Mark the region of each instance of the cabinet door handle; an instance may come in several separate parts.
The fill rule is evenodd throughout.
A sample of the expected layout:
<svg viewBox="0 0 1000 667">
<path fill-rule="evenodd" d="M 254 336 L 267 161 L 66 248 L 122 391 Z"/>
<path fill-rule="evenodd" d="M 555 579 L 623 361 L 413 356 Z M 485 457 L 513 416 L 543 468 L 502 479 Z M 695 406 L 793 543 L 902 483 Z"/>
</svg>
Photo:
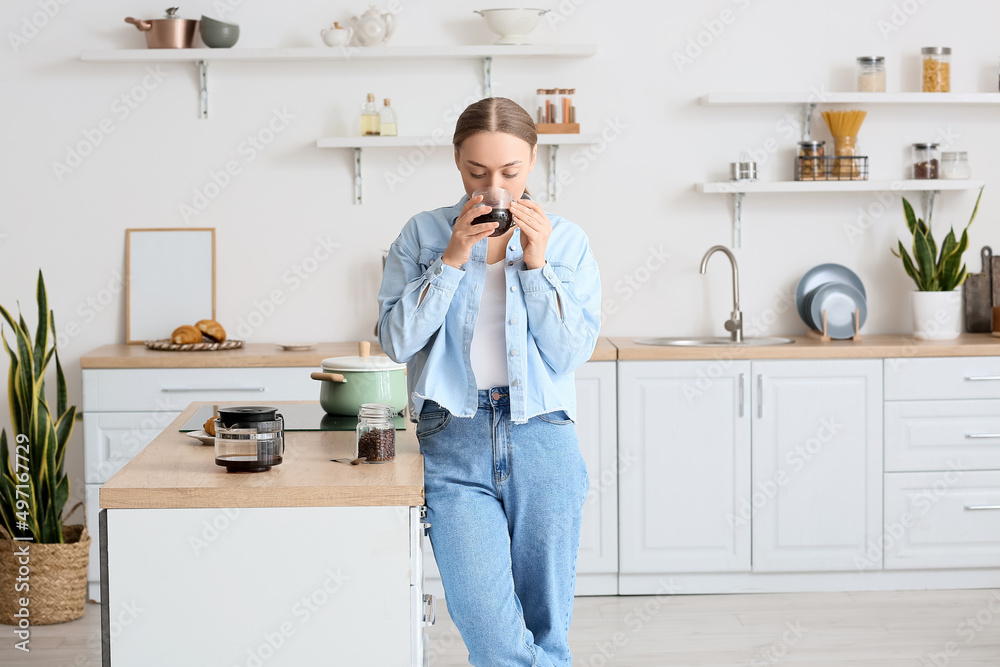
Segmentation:
<svg viewBox="0 0 1000 667">
<path fill-rule="evenodd" d="M 744 417 L 745 407 L 744 408 L 745 398 L 745 391 L 744 387 L 745 383 L 745 374 L 740 372 L 739 377 L 739 393 L 738 397 L 739 407 L 739 417 L 742 418 Z"/>
<path fill-rule="evenodd" d="M 758 404 L 758 419 L 763 417 L 763 374 L 758 374 L 757 382 Z"/>
<path fill-rule="evenodd" d="M 964 438 L 971 439 L 1000 439 L 1000 433 L 983 433 L 979 434 L 966 434 Z"/>
<path fill-rule="evenodd" d="M 253 392 L 262 392 L 267 389 L 264 387 L 162 387 L 160 392 L 167 393 L 194 392 L 217 392 L 230 391 Z"/>
<path fill-rule="evenodd" d="M 976 510 L 1000 510 L 1000 505 L 966 505 L 965 510 L 975 511 Z"/>
<path fill-rule="evenodd" d="M 967 381 L 1000 381 L 1000 376 L 966 376 L 964 379 Z"/>
</svg>

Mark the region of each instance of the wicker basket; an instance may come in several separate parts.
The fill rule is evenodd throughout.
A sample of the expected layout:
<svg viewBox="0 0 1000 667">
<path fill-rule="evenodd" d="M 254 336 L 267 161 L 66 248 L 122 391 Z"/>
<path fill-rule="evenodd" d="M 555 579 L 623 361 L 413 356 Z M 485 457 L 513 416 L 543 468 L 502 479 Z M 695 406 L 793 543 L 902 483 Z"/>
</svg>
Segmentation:
<svg viewBox="0 0 1000 667">
<path fill-rule="evenodd" d="M 14 616 L 20 609 L 19 598 L 29 598 L 29 621 L 32 626 L 61 623 L 81 618 L 84 613 L 87 590 L 87 567 L 91 540 L 84 525 L 64 526 L 64 544 L 45 544 L 12 540 L 0 530 L 0 624 L 16 625 L 19 619 Z M 28 582 L 31 590 L 16 592 L 15 587 L 21 565 L 18 554 L 22 546 L 29 545 Z"/>
</svg>

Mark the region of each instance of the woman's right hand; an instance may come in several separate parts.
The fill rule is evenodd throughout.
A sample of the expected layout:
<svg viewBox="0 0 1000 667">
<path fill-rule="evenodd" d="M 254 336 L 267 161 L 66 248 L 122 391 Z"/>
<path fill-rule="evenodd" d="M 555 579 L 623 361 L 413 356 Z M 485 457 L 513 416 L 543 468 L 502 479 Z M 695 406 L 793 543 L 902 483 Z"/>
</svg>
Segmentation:
<svg viewBox="0 0 1000 667">
<path fill-rule="evenodd" d="M 493 210 L 488 206 L 475 207 L 483 200 L 483 196 L 476 196 L 467 202 L 456 220 L 450 240 L 442 258 L 444 263 L 457 268 L 468 262 L 471 248 L 474 244 L 490 235 L 500 224 L 495 221 L 484 223 L 472 224 L 472 220 Z"/>
</svg>

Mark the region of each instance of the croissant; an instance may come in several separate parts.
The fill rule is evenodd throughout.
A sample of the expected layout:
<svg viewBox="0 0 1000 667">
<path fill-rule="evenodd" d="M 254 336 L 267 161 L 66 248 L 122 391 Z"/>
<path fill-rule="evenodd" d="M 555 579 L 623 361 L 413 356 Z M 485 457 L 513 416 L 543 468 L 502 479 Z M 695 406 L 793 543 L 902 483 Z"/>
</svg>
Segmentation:
<svg viewBox="0 0 1000 667">
<path fill-rule="evenodd" d="M 214 342 L 219 343 L 224 342 L 227 336 L 225 330 L 217 321 L 209 319 L 204 319 L 197 322 L 194 326 L 203 334 Z"/>
<path fill-rule="evenodd" d="M 173 331 L 171 338 L 171 342 L 175 344 L 183 344 L 200 343 L 202 340 L 202 332 L 190 325 L 182 325 Z"/>
</svg>

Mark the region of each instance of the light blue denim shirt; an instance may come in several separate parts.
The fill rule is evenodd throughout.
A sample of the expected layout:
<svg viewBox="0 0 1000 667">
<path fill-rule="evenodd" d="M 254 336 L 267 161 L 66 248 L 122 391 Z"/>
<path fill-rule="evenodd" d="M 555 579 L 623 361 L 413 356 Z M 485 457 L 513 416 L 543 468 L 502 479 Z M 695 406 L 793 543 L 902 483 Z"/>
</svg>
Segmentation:
<svg viewBox="0 0 1000 667">
<path fill-rule="evenodd" d="M 416 422 L 425 399 L 434 400 L 458 417 L 474 417 L 478 407 L 478 389 L 470 361 L 470 349 L 486 273 L 487 239 L 473 245 L 468 262 L 458 269 L 443 263 L 441 257 L 449 242 L 455 221 L 469 197 L 464 197 L 455 205 L 417 214 L 407 222 L 389 250 L 378 299 L 380 305 L 378 335 L 381 347 L 392 360 L 406 364 L 410 419 Z M 596 344 L 600 323 L 600 281 L 598 268 L 583 229 L 559 216 L 547 214 L 552 225 L 544 267 L 531 270 L 524 267 L 519 228 L 515 230 L 506 248 L 506 344 L 511 416 L 513 423 L 524 423 L 534 416 L 561 409 L 576 421 L 575 369 L 589 359 Z"/>
</svg>

